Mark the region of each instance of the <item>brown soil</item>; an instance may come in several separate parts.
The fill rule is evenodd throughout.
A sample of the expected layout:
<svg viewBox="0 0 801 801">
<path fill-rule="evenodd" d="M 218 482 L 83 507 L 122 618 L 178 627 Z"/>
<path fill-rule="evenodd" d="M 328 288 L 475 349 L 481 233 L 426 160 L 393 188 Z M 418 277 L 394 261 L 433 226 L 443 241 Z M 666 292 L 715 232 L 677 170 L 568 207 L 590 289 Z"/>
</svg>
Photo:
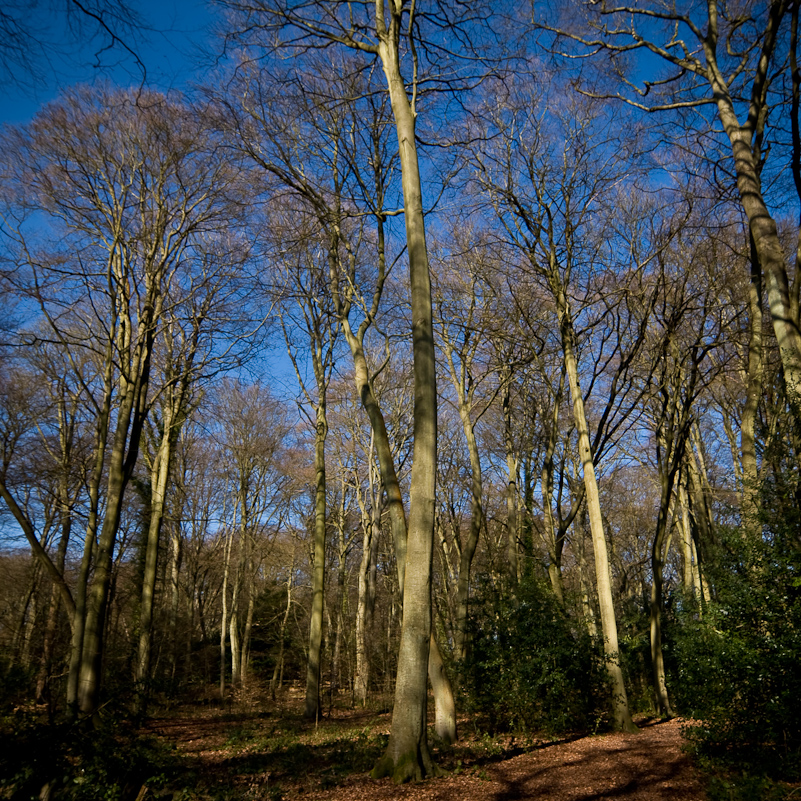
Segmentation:
<svg viewBox="0 0 801 801">
<path fill-rule="evenodd" d="M 354 799 L 430 799 L 434 801 L 514 801 L 518 799 L 539 799 L 551 801 L 588 801 L 596 799 L 628 799 L 632 801 L 701 801 L 707 797 L 697 773 L 682 749 L 681 724 L 678 720 L 662 723 L 645 725 L 638 734 L 609 734 L 544 745 L 524 754 L 489 765 L 476 775 L 451 776 L 416 787 L 395 788 L 387 781 L 367 783 L 364 779 L 335 792 L 320 794 L 316 798 L 343 801 Z"/>
<path fill-rule="evenodd" d="M 199 796 L 216 796 L 225 788 L 226 798 L 279 799 L 311 798 L 332 801 L 427 799 L 434 801 L 512 801 L 516 799 L 539 799 L 551 801 L 594 801 L 598 799 L 626 799 L 632 801 L 701 801 L 706 798 L 701 779 L 682 748 L 681 721 L 641 721 L 639 733 L 581 736 L 555 741 L 526 741 L 465 737 L 451 749 L 434 753 L 438 763 L 451 770 L 445 777 L 400 787 L 388 780 L 372 781 L 366 771 L 381 752 L 390 721 L 388 714 L 333 710 L 317 725 L 301 721 L 292 697 L 280 709 L 269 703 L 269 714 L 254 711 L 214 710 L 154 720 L 148 729 L 174 745 L 195 777 Z"/>
</svg>

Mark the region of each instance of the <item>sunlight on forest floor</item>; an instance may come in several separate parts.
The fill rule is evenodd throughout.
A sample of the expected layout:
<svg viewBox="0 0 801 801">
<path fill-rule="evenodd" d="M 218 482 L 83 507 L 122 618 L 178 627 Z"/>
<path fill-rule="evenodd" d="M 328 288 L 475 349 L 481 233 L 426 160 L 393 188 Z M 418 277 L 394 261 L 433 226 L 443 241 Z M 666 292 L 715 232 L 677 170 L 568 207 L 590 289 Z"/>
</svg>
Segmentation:
<svg viewBox="0 0 801 801">
<path fill-rule="evenodd" d="M 387 781 L 373 782 L 366 775 L 386 746 L 390 726 L 389 699 L 375 699 L 367 709 L 350 708 L 348 695 L 343 694 L 333 704 L 327 697 L 324 716 L 315 723 L 302 718 L 303 695 L 301 689 L 284 690 L 274 702 L 266 692 L 255 691 L 224 706 L 208 704 L 175 708 L 150 722 L 146 730 L 173 745 L 193 776 L 191 798 L 301 798 L 350 799 L 434 798 L 438 799 L 589 798 L 585 791 L 601 781 L 604 797 L 650 799 L 705 799 L 702 783 L 681 747 L 680 722 L 654 726 L 653 720 L 640 720 L 644 731 L 635 735 L 607 735 L 577 734 L 560 739 L 490 735 L 478 732 L 470 720 L 460 719 L 460 740 L 452 747 L 433 745 L 435 760 L 448 772 L 446 778 L 400 789 Z"/>
</svg>

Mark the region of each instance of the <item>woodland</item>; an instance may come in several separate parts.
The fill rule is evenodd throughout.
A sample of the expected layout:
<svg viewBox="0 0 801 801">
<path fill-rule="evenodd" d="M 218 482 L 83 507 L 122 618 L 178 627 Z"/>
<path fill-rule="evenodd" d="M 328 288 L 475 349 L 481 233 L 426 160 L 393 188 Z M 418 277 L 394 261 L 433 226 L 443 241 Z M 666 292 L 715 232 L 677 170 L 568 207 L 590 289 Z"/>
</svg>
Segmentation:
<svg viewBox="0 0 801 801">
<path fill-rule="evenodd" d="M 543 744 L 611 731 L 641 736 L 681 717 L 685 747 L 710 777 L 710 798 L 789 798 L 801 782 L 801 315 L 801 73 L 798 67 L 799 0 L 493 2 L 489 0 L 217 0 L 206 81 L 182 93 L 103 80 L 66 89 L 27 123 L 0 131 L 0 798 L 281 798 L 271 771 L 224 792 L 185 770 L 163 733 L 183 719 L 229 721 L 223 741 L 280 758 L 286 774 L 302 775 L 330 756 L 329 788 L 356 774 L 382 787 L 451 774 Z M 0 57 L 6 69 L 18 55 L 3 44 Z"/>
</svg>

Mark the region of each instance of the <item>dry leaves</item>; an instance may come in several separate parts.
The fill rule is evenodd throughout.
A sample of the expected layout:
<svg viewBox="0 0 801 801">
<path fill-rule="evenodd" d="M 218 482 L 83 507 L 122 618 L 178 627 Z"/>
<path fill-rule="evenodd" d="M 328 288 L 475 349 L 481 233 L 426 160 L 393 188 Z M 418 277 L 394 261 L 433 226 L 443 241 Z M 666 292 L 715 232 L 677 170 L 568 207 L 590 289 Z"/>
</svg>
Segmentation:
<svg viewBox="0 0 801 801">
<path fill-rule="evenodd" d="M 682 753 L 681 720 L 646 724 L 638 734 L 609 734 L 542 746 L 528 753 L 486 767 L 477 774 L 453 776 L 404 787 L 396 787 L 387 780 L 375 782 L 361 776 L 349 786 L 314 795 L 322 801 L 355 801 L 367 798 L 376 801 L 402 799 L 441 801 L 514 801 L 518 799 L 539 799 L 551 801 L 587 801 L 599 799 L 626 799 L 632 801 L 703 801 L 706 797 L 701 780 L 686 754 Z"/>
<path fill-rule="evenodd" d="M 246 798 L 310 798 L 328 801 L 394 801 L 400 799 L 443 801 L 512 801 L 516 799 L 541 799 L 551 801 L 587 801 L 599 799 L 630 799 L 634 801 L 701 801 L 706 798 L 702 783 L 688 756 L 682 751 L 681 720 L 643 723 L 639 733 L 590 736 L 554 743 L 543 743 L 522 754 L 506 759 L 498 757 L 472 764 L 463 771 L 414 785 L 397 787 L 390 780 L 372 781 L 366 773 L 349 776 L 340 787 L 323 790 L 312 765 L 305 776 L 273 776 L 263 770 L 243 771 L 235 767 L 230 740 L 232 721 L 230 717 L 225 721 L 203 718 L 160 721 L 152 728 L 178 745 L 179 751 L 196 764 L 201 763 L 232 789 L 235 784 Z M 240 760 L 261 750 L 255 741 L 236 747 Z"/>
</svg>

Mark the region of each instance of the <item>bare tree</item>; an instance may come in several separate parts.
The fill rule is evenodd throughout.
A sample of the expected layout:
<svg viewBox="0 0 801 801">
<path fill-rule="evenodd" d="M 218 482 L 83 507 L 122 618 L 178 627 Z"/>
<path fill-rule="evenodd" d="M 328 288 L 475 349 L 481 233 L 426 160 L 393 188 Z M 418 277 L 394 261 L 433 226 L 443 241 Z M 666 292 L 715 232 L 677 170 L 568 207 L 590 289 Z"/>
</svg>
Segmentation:
<svg viewBox="0 0 801 801">
<path fill-rule="evenodd" d="M 640 400 L 629 379 L 633 363 L 644 342 L 643 333 L 656 295 L 642 288 L 642 275 L 667 239 L 652 228 L 651 213 L 628 200 L 617 186 L 625 177 L 625 146 L 605 125 L 595 106 L 574 104 L 553 113 L 546 123 L 534 115 L 529 91 L 511 90 L 504 103 L 491 103 L 484 119 L 486 135 L 495 137 L 491 146 L 474 152 L 478 181 L 497 214 L 499 234 L 526 279 L 517 282 L 521 289 L 531 283 L 527 303 L 538 297 L 548 297 L 556 322 L 571 404 L 596 564 L 596 580 L 604 638 L 607 670 L 612 682 L 616 726 L 633 730 L 618 654 L 618 636 L 596 470 L 602 455 L 632 423 Z M 587 403 L 603 378 L 605 399 L 592 438 Z M 598 234 L 609 224 L 613 203 L 626 211 L 616 236 Z M 581 356 L 592 347 L 592 367 L 582 375 Z M 604 289 L 580 289 L 577 285 Z"/>
<path fill-rule="evenodd" d="M 54 61 L 58 58 L 80 63 L 90 59 L 94 68 L 107 67 L 122 57 L 131 60 L 142 80 L 146 77 L 145 67 L 137 52 L 143 20 L 129 3 L 112 3 L 105 0 L 8 0 L 0 10 L 0 78 L 28 89 L 35 89 L 54 68 Z"/>
<path fill-rule="evenodd" d="M 580 48 L 573 55 L 590 57 L 601 52 L 608 55 L 617 89 L 607 93 L 596 85 L 581 84 L 582 90 L 597 96 L 615 97 L 647 112 L 694 110 L 713 107 L 729 145 L 733 165 L 731 171 L 741 205 L 747 218 L 756 258 L 765 280 L 769 309 L 781 357 L 788 400 L 796 420 L 801 420 L 801 340 L 798 269 L 791 285 L 775 218 L 770 211 L 763 186 L 762 172 L 773 156 L 769 156 L 771 138 L 781 136 L 780 126 L 774 124 L 790 101 L 785 87 L 792 87 L 794 116 L 792 143 L 778 143 L 774 150 L 788 155 L 799 187 L 798 76 L 796 69 L 788 82 L 783 78 L 796 57 L 798 4 L 792 0 L 772 0 L 766 3 L 731 3 L 720 0 L 707 0 L 701 12 L 689 3 L 621 5 L 604 0 L 582 4 L 574 17 L 579 25 L 540 23 L 540 27 L 559 35 L 558 42 L 568 40 Z M 648 79 L 629 77 L 632 64 L 646 65 Z M 665 69 L 656 71 L 652 65 L 661 62 Z"/>
<path fill-rule="evenodd" d="M 395 0 L 387 6 L 382 2 L 363 5 L 313 3 L 298 7 L 280 2 L 261 2 L 251 6 L 227 1 L 226 5 L 233 11 L 231 40 L 248 42 L 255 53 L 266 44 L 304 52 L 310 49 L 336 44 L 355 50 L 365 64 L 378 63 L 383 71 L 395 125 L 401 169 L 412 314 L 412 343 L 415 385 L 414 445 L 407 547 L 405 563 L 414 569 L 405 571 L 403 617 L 392 731 L 387 753 L 374 769 L 374 776 L 392 774 L 398 782 L 436 772 L 426 741 L 426 679 L 431 631 L 431 571 L 436 479 L 436 377 L 430 280 L 416 131 L 420 53 L 417 48 L 419 21 L 415 5 Z M 431 19 L 441 32 L 458 20 L 443 5 Z M 411 76 L 407 81 L 402 73 L 408 44 Z M 265 31 L 271 38 L 258 39 Z"/>
<path fill-rule="evenodd" d="M 133 96 L 125 92 L 81 90 L 50 106 L 27 129 L 7 131 L 4 145 L 11 156 L 4 179 L 9 180 L 4 227 L 18 266 L 19 288 L 38 303 L 45 335 L 33 331 L 23 334 L 29 339 L 47 338 L 60 350 L 93 413 L 95 432 L 93 463 L 89 480 L 89 510 L 81 572 L 76 591 L 72 655 L 68 700 L 90 715 L 99 705 L 103 640 L 115 547 L 126 491 L 136 466 L 143 429 L 150 408 L 152 359 L 165 311 L 180 295 L 176 288 L 199 277 L 186 269 L 216 236 L 230 237 L 232 219 L 239 213 L 237 172 L 204 142 L 203 123 L 184 105 L 155 94 Z M 75 367 L 82 359 L 94 361 L 92 383 Z"/>
</svg>

